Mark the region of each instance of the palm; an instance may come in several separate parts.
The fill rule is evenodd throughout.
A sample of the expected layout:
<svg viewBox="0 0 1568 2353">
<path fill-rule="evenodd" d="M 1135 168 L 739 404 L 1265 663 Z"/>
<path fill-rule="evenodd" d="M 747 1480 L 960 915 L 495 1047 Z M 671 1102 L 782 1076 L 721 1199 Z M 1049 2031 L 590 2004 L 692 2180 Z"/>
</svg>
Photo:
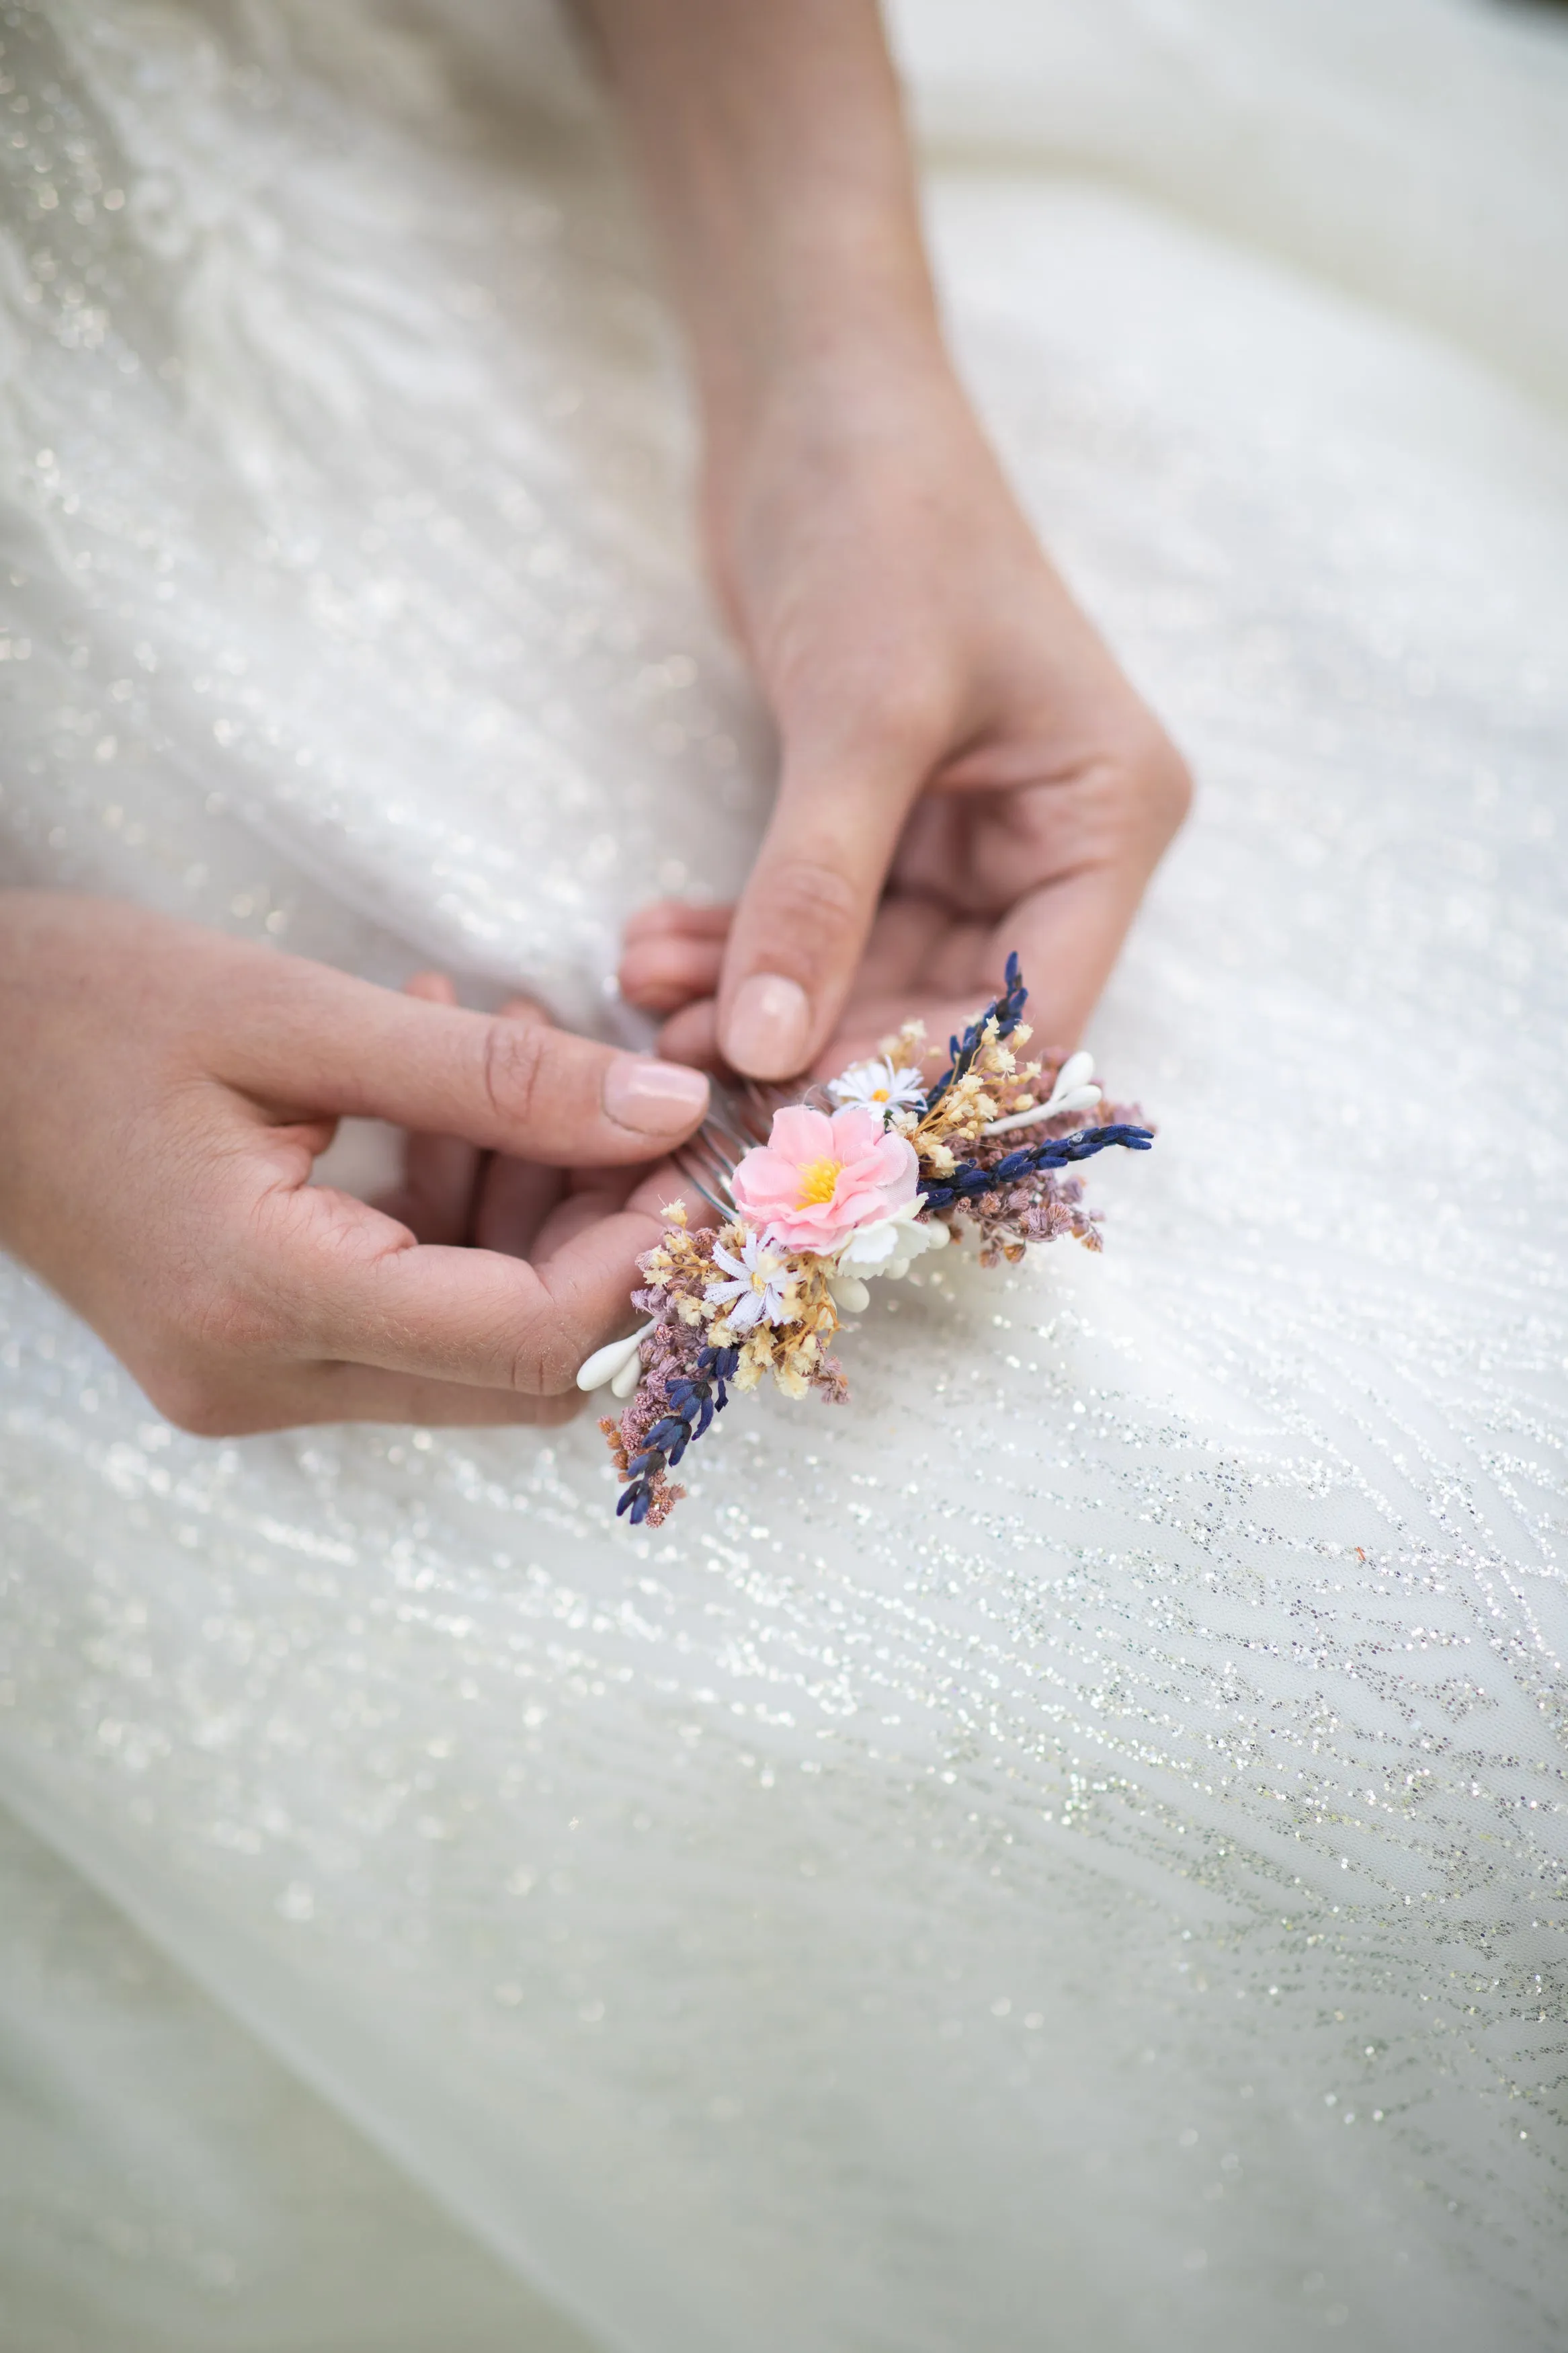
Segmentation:
<svg viewBox="0 0 1568 2353">
<path fill-rule="evenodd" d="M 1091 845 L 1086 828 L 1075 820 L 1073 787 L 1053 781 L 1016 787 L 938 786 L 921 797 L 911 813 L 838 1028 L 822 1060 L 839 1063 L 866 1050 L 900 1021 L 919 1018 L 938 1044 L 994 991 L 1010 951 L 1018 950 L 1035 994 L 1037 1030 L 1043 1022 L 1051 1042 L 1072 1043 L 1104 976 L 1073 953 L 1075 889 L 1089 868 Z"/>
<path fill-rule="evenodd" d="M 1130 789 L 1125 765 L 1110 751 L 1065 756 L 1043 732 L 971 754 L 941 772 L 912 807 L 839 1021 L 816 1062 L 822 1073 L 841 1069 L 908 1019 L 920 1019 L 939 1046 L 995 991 L 1009 953 L 1016 949 L 1031 985 L 1033 1025 L 1039 1043 L 1070 1047 L 1100 991 L 1136 898 L 1142 872 L 1125 874 L 1119 815 Z M 732 911 L 668 905 L 648 910 L 629 933 L 623 984 L 631 1001 L 668 1017 L 660 1036 L 660 1050 L 710 1065 L 717 1062 L 713 998 Z M 998 784 L 994 777 L 1021 771 L 1029 781 Z"/>
</svg>

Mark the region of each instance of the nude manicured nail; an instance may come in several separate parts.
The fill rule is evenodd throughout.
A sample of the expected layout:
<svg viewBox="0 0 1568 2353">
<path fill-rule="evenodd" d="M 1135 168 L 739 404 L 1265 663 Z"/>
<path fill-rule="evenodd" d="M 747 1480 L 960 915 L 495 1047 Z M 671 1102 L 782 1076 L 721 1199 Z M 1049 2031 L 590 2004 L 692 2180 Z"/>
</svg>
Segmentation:
<svg viewBox="0 0 1568 2353">
<path fill-rule="evenodd" d="M 649 1135 L 670 1135 L 689 1127 L 707 1107 L 709 1089 L 705 1075 L 687 1067 L 644 1057 L 627 1055 L 618 1057 L 607 1066 L 601 1092 L 605 1114 L 621 1125 Z"/>
<path fill-rule="evenodd" d="M 805 992 L 797 982 L 779 975 L 763 974 L 750 976 L 738 991 L 722 1035 L 723 1051 L 734 1068 L 762 1079 L 782 1079 L 797 1073 L 807 1059 L 812 1012 Z"/>
</svg>

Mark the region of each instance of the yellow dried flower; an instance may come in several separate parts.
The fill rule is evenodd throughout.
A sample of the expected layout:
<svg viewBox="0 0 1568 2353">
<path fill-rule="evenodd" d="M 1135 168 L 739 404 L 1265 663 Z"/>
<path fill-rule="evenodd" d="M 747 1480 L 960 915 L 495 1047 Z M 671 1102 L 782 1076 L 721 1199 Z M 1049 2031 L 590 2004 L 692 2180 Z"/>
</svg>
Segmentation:
<svg viewBox="0 0 1568 2353">
<path fill-rule="evenodd" d="M 882 1039 L 877 1049 L 879 1057 L 886 1060 L 895 1071 L 918 1069 L 926 1053 L 924 1024 L 916 1018 L 904 1023 L 898 1032 Z"/>
</svg>

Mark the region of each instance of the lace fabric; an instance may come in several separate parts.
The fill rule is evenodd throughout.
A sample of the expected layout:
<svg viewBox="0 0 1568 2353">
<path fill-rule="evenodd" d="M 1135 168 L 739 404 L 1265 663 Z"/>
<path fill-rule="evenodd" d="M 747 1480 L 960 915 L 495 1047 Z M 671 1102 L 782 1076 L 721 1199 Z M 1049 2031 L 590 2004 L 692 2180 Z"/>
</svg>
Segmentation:
<svg viewBox="0 0 1568 2353">
<path fill-rule="evenodd" d="M 205 1444 L 163 1427 L 91 1336 L 16 1268 L 0 1273 L 0 1788 L 21 1820 L 12 1877 L 89 1881 L 202 1989 L 168 2023 L 237 2084 L 273 2063 L 394 2160 L 361 2190 L 368 2242 L 429 2242 L 455 2339 L 514 2344 L 556 2325 L 503 2299 L 492 2257 L 605 2347 L 895 2348 L 1552 2344 L 1563 2322 L 1563 768 L 1568 481 L 1544 323 L 1510 343 L 1452 250 L 1426 272 L 1363 252 L 1347 293 L 1299 274 L 1287 174 L 1251 153 L 1189 185 L 1178 140 L 1121 192 L 1068 174 L 1027 61 L 1058 16 L 998 14 L 960 77 L 913 13 L 902 35 L 934 137 L 931 227 L 959 356 L 1025 497 L 1083 596 L 1195 760 L 1201 807 L 1152 892 L 1090 1041 L 1162 1131 L 1147 1163 L 1098 1174 L 1110 1247 L 1000 1274 L 920 1270 L 868 1316 L 847 1412 L 764 1404 L 709 1441 L 668 1531 L 627 1534 L 596 1437 L 351 1430 Z M 26 100 L 5 254 L 8 744 L 0 841 L 11 874 L 119 892 L 389 979 L 439 956 L 476 999 L 521 979 L 586 1025 L 625 1020 L 603 989 L 620 916 L 655 891 L 731 887 L 766 808 L 768 735 L 699 586 L 683 509 L 690 437 L 671 343 L 594 99 L 542 21 L 529 47 L 476 5 L 452 17 L 56 3 L 7 23 L 0 67 Z M 1528 132 L 1557 105 L 1552 47 L 1436 7 L 1429 20 L 1489 90 L 1461 139 L 1446 100 L 1409 100 L 1401 135 L 1447 188 L 1495 178 L 1497 272 L 1529 287 L 1561 171 Z M 1336 217 L 1371 216 L 1279 37 L 1195 8 L 1178 19 L 1194 88 L 1234 85 L 1330 165 Z M 205 2344 L 300 2341 L 251 2248 L 304 2121 L 234 2163 L 234 2269 L 205 2279 Z M 1131 12 L 1093 164 L 1116 164 L 1169 63 L 1174 13 Z M 1362 55 L 1394 81 L 1422 9 L 1365 15 Z M 134 2259 L 150 2310 L 179 2314 L 191 2273 L 155 2251 Z M 1324 16 L 1316 81 L 1354 116 L 1340 16 Z M 123 2126 L 141 2095 L 121 2069 L 71 2110 Z M 326 2266 L 312 2325 L 362 2337 Z M 480 2242 L 468 2307 L 443 2213 Z M 91 2015 L 116 2018 L 113 1970 L 81 1960 Z M 171 2211 L 192 2207 L 168 2153 L 148 2152 Z"/>
</svg>

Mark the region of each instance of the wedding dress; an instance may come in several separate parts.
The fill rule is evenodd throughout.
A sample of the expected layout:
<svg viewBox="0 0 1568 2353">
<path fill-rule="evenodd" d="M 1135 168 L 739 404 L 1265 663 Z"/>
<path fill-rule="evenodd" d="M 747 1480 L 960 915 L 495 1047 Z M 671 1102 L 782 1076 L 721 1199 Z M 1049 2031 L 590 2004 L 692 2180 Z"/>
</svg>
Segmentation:
<svg viewBox="0 0 1568 2353">
<path fill-rule="evenodd" d="M 166 1428 L 92 1336 L 19 1268 L 0 1271 L 0 2342 L 12 2348 L 559 2348 L 735 2353 L 1552 2347 L 1563 2331 L 1564 1173 L 1563 857 L 1568 638 L 1568 47 L 1545 19 L 1434 1 L 1121 0 L 1096 10 L 921 0 L 895 17 L 930 162 L 931 229 L 959 358 L 1025 499 L 1075 586 L 1193 758 L 1202 792 L 1092 1029 L 1103 1068 L 1160 1123 L 1149 1159 L 1092 1171 L 1109 1248 L 889 1285 L 847 1349 L 849 1407 L 759 1399 L 718 1427 L 668 1528 L 627 1531 L 598 1435 L 329 1430 L 214 1444 Z M 121 894 L 394 982 L 434 961 L 481 1003 L 521 981 L 579 1026 L 626 1029 L 606 984 L 623 917 L 654 894 L 728 892 L 746 868 L 769 790 L 768 731 L 701 589 L 688 515 L 692 438 L 676 347 L 592 79 L 543 10 L 292 0 L 14 0 L 0 14 L 3 875 Z"/>
</svg>

